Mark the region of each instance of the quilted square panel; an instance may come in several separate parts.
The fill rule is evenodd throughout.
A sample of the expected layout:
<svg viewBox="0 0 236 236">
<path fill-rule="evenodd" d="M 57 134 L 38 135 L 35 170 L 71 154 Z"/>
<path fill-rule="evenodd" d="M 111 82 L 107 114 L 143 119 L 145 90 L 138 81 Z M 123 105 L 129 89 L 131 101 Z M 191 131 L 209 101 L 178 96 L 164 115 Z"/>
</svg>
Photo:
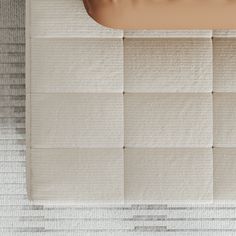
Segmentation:
<svg viewBox="0 0 236 236">
<path fill-rule="evenodd" d="M 214 151 L 214 198 L 218 200 L 231 200 L 231 201 L 235 200 L 236 196 L 236 181 L 235 183 L 236 174 L 235 170 L 236 166 L 236 149 L 234 148 L 215 148 Z"/>
<path fill-rule="evenodd" d="M 100 202 L 114 203 L 123 202 L 124 198 L 124 182 L 123 153 L 123 149 L 58 149 L 31 149 L 31 162 L 30 167 L 32 171 L 31 181 L 31 199 L 41 200 L 72 201 L 84 203 L 102 203 Z"/>
<path fill-rule="evenodd" d="M 125 146 L 130 147 L 168 148 L 195 147 L 212 147 L 213 138 L 212 131 L 212 97 L 210 93 L 200 94 L 155 94 L 151 93 L 141 94 L 136 93 L 134 94 L 125 94 L 125 113 Z"/>
<path fill-rule="evenodd" d="M 32 49 L 31 53 L 32 57 L 32 68 L 31 91 L 34 93 L 81 93 L 92 92 L 90 93 L 103 92 L 109 93 L 116 92 L 123 92 L 123 43 L 122 39 L 58 39 L 51 38 L 49 39 L 37 39 L 32 39 Z M 101 71 L 101 65 L 105 67 Z"/>
<path fill-rule="evenodd" d="M 214 44 L 214 91 L 217 92 L 236 92 L 236 71 L 235 67 L 236 59 L 236 43 L 235 39 L 231 38 L 215 38 L 213 42 Z"/>
<path fill-rule="evenodd" d="M 212 92 L 212 80 L 213 76 L 212 71 L 212 49 L 211 45 L 212 43 L 210 39 L 184 38 L 177 39 L 173 38 L 149 39 L 131 39 L 127 38 L 124 43 L 125 57 L 124 67 L 125 71 L 125 91 L 128 92 L 178 92 L 182 93 L 201 92 Z"/>
<path fill-rule="evenodd" d="M 214 146 L 217 147 L 236 147 L 236 126 L 235 122 L 236 118 L 236 93 L 215 93 L 214 96 Z"/>
<path fill-rule="evenodd" d="M 102 148 L 106 147 L 111 148 L 123 148 L 123 102 L 122 95 L 116 94 L 31 94 L 31 147 L 36 148 Z"/>
<path fill-rule="evenodd" d="M 213 190 L 212 181 L 212 152 L 211 148 L 207 149 L 177 149 L 173 148 L 169 149 L 152 149 L 128 148 L 125 152 L 125 197 L 126 201 L 136 201 L 145 202 L 166 201 L 170 200 L 175 201 L 179 200 L 182 201 L 190 201 L 207 200 L 212 199 L 212 188 Z"/>
<path fill-rule="evenodd" d="M 85 38 L 99 38 L 103 37 L 108 38 L 123 38 L 123 30 L 111 30 L 99 25 L 92 20 L 87 14 L 84 8 L 82 0 L 29 0 L 28 2 L 28 12 L 31 16 L 30 15 L 31 25 L 31 36 L 39 38 L 49 38 L 47 37 L 55 38 L 62 37 L 68 38 L 72 37 Z"/>
</svg>

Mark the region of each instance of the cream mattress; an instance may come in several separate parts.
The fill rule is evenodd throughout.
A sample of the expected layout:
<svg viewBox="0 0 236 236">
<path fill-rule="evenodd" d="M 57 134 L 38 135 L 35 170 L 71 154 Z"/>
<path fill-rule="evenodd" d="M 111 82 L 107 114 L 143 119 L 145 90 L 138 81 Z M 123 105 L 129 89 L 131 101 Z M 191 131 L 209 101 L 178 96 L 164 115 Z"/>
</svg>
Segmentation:
<svg viewBox="0 0 236 236">
<path fill-rule="evenodd" d="M 213 32 L 209 30 L 194 31 L 126 31 L 104 28 L 93 21 L 87 14 L 81 0 L 27 0 L 27 60 L 26 64 L 27 116 L 27 186 L 30 199 L 39 200 L 84 203 L 149 203 L 173 201 L 211 202 L 215 200 L 234 200 L 236 196 L 236 82 L 235 75 L 236 47 L 235 40 L 229 39 L 224 31 L 219 31 Z"/>
</svg>

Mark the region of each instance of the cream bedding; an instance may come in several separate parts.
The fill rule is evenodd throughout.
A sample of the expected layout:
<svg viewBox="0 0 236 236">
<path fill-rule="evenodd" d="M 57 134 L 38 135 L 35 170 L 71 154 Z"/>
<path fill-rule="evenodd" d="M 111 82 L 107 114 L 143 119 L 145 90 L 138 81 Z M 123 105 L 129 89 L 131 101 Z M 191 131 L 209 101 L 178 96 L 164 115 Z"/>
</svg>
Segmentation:
<svg viewBox="0 0 236 236">
<path fill-rule="evenodd" d="M 235 123 L 236 113 L 236 84 L 235 75 L 236 47 L 235 42 L 227 38 L 227 31 L 219 31 L 213 32 L 209 30 L 195 31 L 124 31 L 107 29 L 94 22 L 86 13 L 81 0 L 28 0 L 27 5 L 27 169 L 27 184 L 29 197 L 33 200 L 40 200 L 85 203 L 125 203 L 171 201 L 187 201 L 210 202 L 214 200 L 234 199 L 236 195 L 235 175 L 236 133 Z"/>
</svg>

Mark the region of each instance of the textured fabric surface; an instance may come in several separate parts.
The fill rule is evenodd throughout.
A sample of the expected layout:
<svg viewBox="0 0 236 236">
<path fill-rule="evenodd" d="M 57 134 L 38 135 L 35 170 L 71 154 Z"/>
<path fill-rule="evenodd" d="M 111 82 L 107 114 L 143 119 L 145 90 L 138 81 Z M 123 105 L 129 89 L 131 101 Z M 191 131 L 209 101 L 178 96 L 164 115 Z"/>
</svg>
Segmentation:
<svg viewBox="0 0 236 236">
<path fill-rule="evenodd" d="M 219 179 L 218 175 L 224 175 L 226 167 L 217 165 L 218 171 L 214 172 L 214 148 L 234 148 L 236 144 L 235 113 L 234 75 L 235 71 L 235 32 L 206 30 L 178 31 L 126 31 L 104 28 L 93 21 L 85 11 L 81 0 L 41 0 L 28 0 L 28 25 L 27 84 L 27 110 L 28 180 L 29 194 L 32 199 L 69 201 L 74 200 L 82 203 L 87 201 L 93 203 L 98 201 L 102 203 L 115 202 L 155 202 L 171 200 L 176 201 L 211 201 L 215 199 L 223 199 L 224 188 L 218 180 L 217 191 L 213 189 L 214 179 Z M 87 164 L 83 156 L 97 148 L 98 156 L 100 152 L 106 157 L 116 149 L 115 153 L 111 155 L 115 162 L 102 159 L 100 164 L 94 156 L 94 163 L 88 158 Z M 88 173 L 83 173 L 78 164 L 84 165 Z M 228 199 L 234 200 L 233 194 L 224 193 Z M 112 175 L 110 180 L 108 172 L 109 164 Z M 89 186 L 95 191 L 90 191 L 84 186 Z M 77 165 L 79 174 L 73 169 Z M 63 158 L 62 152 L 69 159 Z M 233 184 L 231 191 L 236 191 Z M 94 175 L 89 174 L 94 170 Z"/>
<path fill-rule="evenodd" d="M 31 103 L 31 145 L 32 149 L 37 148 L 92 148 L 119 148 L 123 146 L 123 100 L 122 95 L 118 94 L 33 94 L 30 99 Z"/>
<path fill-rule="evenodd" d="M 164 93 L 160 94 L 152 93 L 141 94 L 139 93 L 131 94 L 127 93 L 124 97 L 125 103 L 124 108 L 125 106 L 125 146 L 128 148 L 144 148 L 192 148 L 211 147 L 213 138 L 212 129 L 212 98 L 211 94 L 207 93 L 202 94 L 198 93 L 194 94 L 186 94 L 182 93 L 176 94 Z"/>
<path fill-rule="evenodd" d="M 159 39 L 155 38 L 149 39 L 130 38 L 125 38 L 124 45 L 124 67 L 125 73 L 124 84 L 126 92 L 167 93 L 183 93 L 206 92 L 212 92 L 212 49 L 211 45 L 212 43 L 210 39 L 184 38 L 175 39 L 169 38 Z"/>
<path fill-rule="evenodd" d="M 123 198 L 124 179 L 123 178 L 124 174 L 123 161 L 123 153 L 121 149 L 100 149 L 42 149 L 32 149 L 31 157 L 32 155 L 31 166 L 34 171 L 32 174 L 32 198 L 41 200 L 48 199 L 48 194 L 51 194 L 50 198 L 57 200 L 77 200 L 78 197 L 84 203 L 92 201 L 95 203 L 101 201 L 109 203 L 116 202 L 122 202 Z"/>
<path fill-rule="evenodd" d="M 203 204 L 186 204 L 136 205 L 127 205 L 85 206 L 81 207 L 75 206 L 68 206 L 52 204 L 46 206 L 39 202 L 31 202 L 27 200 L 25 181 L 25 102 L 24 53 L 25 49 L 24 40 L 24 0 L 0 0 L 0 97 L 0 185 L 1 189 L 0 200 L 0 235 L 13 236 L 37 236 L 41 235 L 54 236 L 74 236 L 81 235 L 92 236 L 117 235 L 121 236 L 140 235 L 174 235 L 181 236 L 185 235 L 224 236 L 234 235 L 236 231 L 236 225 L 235 221 L 236 213 L 236 205 L 232 203 Z M 214 33 L 214 36 L 233 37 L 235 36 L 234 30 Z M 230 189 L 230 184 L 233 184 L 230 173 L 227 170 L 223 175 L 227 176 L 226 180 Z M 219 157 L 222 162 L 218 164 L 221 170 L 223 164 L 229 163 L 232 168 L 231 162 L 225 162 L 219 152 Z M 234 151 L 232 148 L 229 153 L 234 160 Z M 198 32 L 193 36 L 198 38 Z M 173 32 L 174 36 L 180 33 Z M 223 179 L 219 174 L 219 180 Z M 224 151 L 225 155 L 229 155 Z"/>
<path fill-rule="evenodd" d="M 106 92 L 111 93 L 123 92 L 123 80 L 121 79 L 123 75 L 123 46 L 122 39 L 58 39 L 37 39 L 32 39 L 32 59 L 32 70 L 31 89 L 32 93 L 94 93 L 98 92 L 102 93 Z M 105 69 L 101 69 L 102 66 Z"/>
<path fill-rule="evenodd" d="M 194 200 L 207 200 L 212 199 L 212 149 L 136 149 L 134 148 L 125 150 L 125 198 L 131 201 L 134 200 L 141 202 L 151 202 L 155 199 L 166 200 L 181 200 L 188 199 L 189 201 Z"/>
</svg>

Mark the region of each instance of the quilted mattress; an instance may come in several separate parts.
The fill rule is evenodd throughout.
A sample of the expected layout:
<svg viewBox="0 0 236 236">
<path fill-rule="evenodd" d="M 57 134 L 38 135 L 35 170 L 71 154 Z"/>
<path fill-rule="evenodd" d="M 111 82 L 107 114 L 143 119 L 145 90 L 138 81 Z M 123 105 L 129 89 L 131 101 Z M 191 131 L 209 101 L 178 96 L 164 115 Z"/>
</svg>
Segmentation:
<svg viewBox="0 0 236 236">
<path fill-rule="evenodd" d="M 235 40 L 226 37 L 223 31 L 216 31 L 214 39 L 211 30 L 187 30 L 177 31 L 157 30 L 145 31 L 108 29 L 98 24 L 86 14 L 82 0 L 27 0 L 27 55 L 26 59 L 27 123 L 27 177 L 28 197 L 33 200 L 85 203 L 151 203 L 172 201 L 195 202 L 211 202 L 215 200 L 234 200 L 236 196 L 236 127 L 235 123 L 236 113 L 236 85 L 235 72 L 236 48 Z"/>
</svg>

